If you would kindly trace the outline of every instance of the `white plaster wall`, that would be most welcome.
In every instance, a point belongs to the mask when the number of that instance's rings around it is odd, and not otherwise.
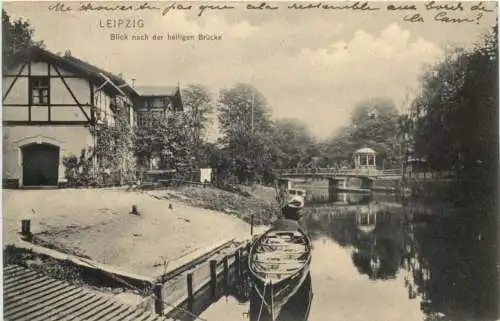
[[[72,155],[80,156],[81,150],[94,145],[93,138],[88,128],[81,126],[4,126],[3,143],[4,141],[3,152],[4,162],[3,171],[4,179],[18,179],[20,187],[22,184],[22,158],[21,147],[27,144],[34,143],[47,143],[55,145],[60,148],[59,168],[59,182],[65,182],[64,171],[64,167],[62,161],[64,157]]]

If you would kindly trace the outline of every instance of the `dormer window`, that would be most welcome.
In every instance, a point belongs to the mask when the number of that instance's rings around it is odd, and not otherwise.
[[[35,76],[30,78],[30,101],[32,105],[49,105],[49,92],[50,78],[45,76]]]

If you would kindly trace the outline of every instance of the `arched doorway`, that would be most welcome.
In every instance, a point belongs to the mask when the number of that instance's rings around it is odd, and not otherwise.
[[[59,152],[59,147],[51,144],[44,143],[40,144],[32,143],[22,147],[22,149],[23,186],[57,186],[58,182]]]

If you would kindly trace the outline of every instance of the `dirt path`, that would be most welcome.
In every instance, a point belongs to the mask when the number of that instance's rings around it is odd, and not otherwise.
[[[128,271],[148,276],[159,276],[163,271],[165,262],[175,260],[200,248],[205,247],[227,238],[245,236],[249,234],[249,225],[236,217],[221,213],[189,206],[170,199],[156,199],[144,193],[109,189],[63,189],[59,190],[3,190],[3,200],[4,246],[18,237],[21,218],[31,218],[32,232],[43,239],[59,247],[90,257],[96,261],[116,266]],[[137,205],[141,215],[137,216],[130,213],[133,204]]]

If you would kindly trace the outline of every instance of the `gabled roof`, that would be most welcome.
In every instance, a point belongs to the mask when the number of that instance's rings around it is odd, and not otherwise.
[[[171,99],[174,109],[179,111],[183,110],[183,106],[180,89],[178,86],[136,86],[132,89],[134,89],[139,97],[146,97],[144,98],[153,97],[168,97]]]
[[[148,97],[169,96],[173,96],[177,93],[178,89],[178,87],[174,86],[134,86],[134,90],[136,91],[139,96]]]
[[[125,80],[118,76],[70,55],[61,56],[53,53],[38,46],[30,46],[25,53],[19,54],[15,59],[19,61],[26,61],[27,58],[34,60],[41,58],[63,68],[68,71],[87,77],[97,86],[103,86],[103,90],[113,95],[124,94],[128,95],[130,98],[145,97],[166,96],[171,98],[175,109],[179,110],[183,110],[180,88],[172,86],[166,87],[153,86],[133,88]],[[106,82],[108,79],[113,83]]]
[[[100,86],[106,82],[106,78],[110,79],[113,84],[108,82],[102,89],[113,95],[121,94],[123,92],[128,95],[136,95],[132,88],[121,78],[111,73],[83,61],[75,57],[69,56],[61,56],[37,46],[30,46],[26,53],[20,54],[16,58],[16,60],[21,61],[28,59],[35,61],[41,59],[49,62],[68,71],[84,76],[90,79],[93,84]]]
[[[77,58],[72,56],[65,56],[64,59],[70,62],[75,64],[91,73],[98,74],[103,74],[107,77],[116,85],[123,91],[128,95],[134,96],[136,94],[131,86],[124,80],[119,76],[113,74],[88,63]]]

